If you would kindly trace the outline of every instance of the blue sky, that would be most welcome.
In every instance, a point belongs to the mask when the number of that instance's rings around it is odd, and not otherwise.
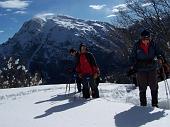
[[[24,22],[30,19],[35,16],[40,15],[46,15],[51,14],[58,15],[56,14],[68,15],[72,16],[76,18],[79,18],[87,20],[96,20],[110,22],[113,18],[114,20],[118,8],[122,8],[126,9],[126,7],[124,3],[125,0],[0,0],[0,43],[7,41],[9,37],[12,37],[21,27]]]

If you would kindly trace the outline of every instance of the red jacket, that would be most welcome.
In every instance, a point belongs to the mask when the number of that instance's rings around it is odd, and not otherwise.
[[[96,73],[99,73],[99,70],[97,66],[95,62],[95,60],[91,53],[90,56],[89,53],[80,53],[79,57],[79,61],[77,67],[76,66],[76,71],[80,74],[84,75],[88,74],[93,75]],[[92,59],[92,61],[90,61],[91,59],[88,59],[87,57],[88,55],[92,58],[94,59],[94,61]],[[93,61],[95,64],[93,64],[92,65]]]
[[[140,44],[140,48],[143,49],[145,54],[148,54],[149,46],[149,44],[145,45],[145,44],[141,42]]]

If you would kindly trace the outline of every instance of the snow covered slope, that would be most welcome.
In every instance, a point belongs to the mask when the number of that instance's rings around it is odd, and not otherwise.
[[[139,107],[138,96],[138,90],[133,88],[133,86],[129,84],[110,84],[108,83],[100,84],[100,92],[101,98],[92,100],[85,100],[78,97],[81,95],[76,95],[76,98],[72,92],[74,92],[74,84],[71,85],[71,96],[65,96],[65,84],[58,85],[42,86],[37,86],[28,88],[10,89],[0,90],[0,126],[3,127],[67,127],[140,127],[153,127],[158,126],[165,127],[169,127],[170,120],[170,110],[166,110],[167,108],[166,97],[165,90],[163,82],[159,83],[160,89],[159,94],[160,108],[144,107]],[[150,99],[150,95],[148,90],[148,99]]]
[[[126,56],[122,51],[122,48],[124,48],[124,43],[121,39],[120,35],[117,35],[116,31],[111,24],[105,22],[93,21],[87,21],[67,16],[56,16],[36,17],[24,23],[20,30],[11,38],[6,42],[0,46],[0,55],[5,56],[12,56],[19,57],[25,61],[23,62],[27,64],[32,72],[39,71],[44,74],[48,83],[63,83],[66,79],[66,74],[65,70],[69,67],[74,66],[72,62],[68,52],[70,48],[76,48],[78,51],[80,43],[85,43],[89,48],[91,52],[93,52],[97,59],[97,61],[101,69],[107,71],[107,68],[112,65],[111,69],[115,67],[120,66],[126,62],[122,59]],[[112,30],[112,38],[110,33]]]

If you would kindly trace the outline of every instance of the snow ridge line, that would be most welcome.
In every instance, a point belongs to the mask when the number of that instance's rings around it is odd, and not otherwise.
[[[13,100],[17,100],[16,99],[21,97],[24,96],[35,93],[42,92],[46,92],[47,91],[59,89],[60,88],[58,88],[54,87],[56,88],[51,88],[37,89],[33,89],[26,91],[22,92],[24,91],[18,92],[20,93],[16,93],[5,95],[0,95],[0,101],[7,100],[11,100],[9,99]]]
[[[11,100],[15,100],[21,97],[36,93],[40,92],[44,92],[58,90],[63,90],[63,93],[65,93],[65,85],[61,84],[59,85],[55,85],[51,87],[51,85],[41,86],[34,86],[34,88],[29,87],[27,88],[31,90],[20,91],[22,90],[18,91],[14,92],[16,93],[6,94],[0,93],[0,101]],[[71,85],[70,88],[73,89],[75,87],[74,84],[69,84]],[[19,88],[13,88],[16,90]],[[22,88],[25,89],[25,88],[26,87]],[[48,88],[43,88],[46,87]]]

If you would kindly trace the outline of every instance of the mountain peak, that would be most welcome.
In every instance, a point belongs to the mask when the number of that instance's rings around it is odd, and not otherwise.
[[[83,31],[80,33],[92,32],[96,33],[96,30],[94,29],[92,24],[96,23],[97,22],[90,21],[86,21],[81,19],[77,19],[73,17],[65,15],[55,15],[52,13],[47,13],[49,14],[44,14],[35,16],[31,21],[32,22],[40,23],[41,25],[39,26],[45,26],[43,27],[49,26],[46,28],[52,28],[56,26],[61,27],[65,29],[72,30],[70,29],[75,29],[79,31]]]
[[[54,20],[58,19],[63,20],[79,20],[81,19],[77,19],[71,16],[67,15],[62,15],[58,14],[60,15],[56,15],[53,13],[45,13],[43,14],[37,14],[37,15],[33,17],[33,19],[37,19],[40,20],[40,19],[45,21],[50,20]]]
[[[9,56],[14,55],[23,58],[30,68],[39,68],[47,74],[49,78],[48,77],[49,82],[55,81],[56,82],[60,82],[65,81],[63,75],[65,76],[64,67],[73,65],[72,61],[70,65],[68,65],[68,61],[70,61],[70,56],[69,58],[68,52],[70,48],[79,48],[80,43],[85,43],[89,48],[91,52],[97,52],[97,61],[102,62],[107,60],[104,59],[110,60],[119,59],[116,57],[120,57],[121,52],[121,48],[123,44],[122,40],[119,39],[116,34],[116,29],[114,36],[115,36],[114,40],[110,38],[110,34],[109,31],[113,30],[111,24],[103,22],[95,21],[88,21],[74,18],[70,16],[58,15],[57,16],[50,13],[49,14],[39,15],[28,21],[24,23],[20,30],[10,39],[3,45],[0,46],[0,54],[5,56]],[[108,54],[114,52],[113,58],[108,58]],[[57,76],[55,77],[51,76],[51,72]],[[44,66],[42,65],[48,65],[48,69]],[[55,72],[53,67],[56,67]],[[102,64],[105,65],[105,63]]]

